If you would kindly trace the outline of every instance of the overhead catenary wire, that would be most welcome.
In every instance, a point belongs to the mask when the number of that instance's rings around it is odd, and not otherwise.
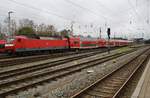
[[[18,2],[14,0],[7,0],[11,2],[25,7],[28,8],[38,11],[41,11],[47,14],[57,16],[57,17],[67,21],[74,21],[78,23],[82,23],[79,21],[77,21],[72,18],[68,18],[64,16],[60,15],[55,12],[48,9],[47,10],[43,10],[39,8],[26,4],[19,2]]]
[[[150,4],[149,0],[147,0],[147,23],[148,25],[150,21],[149,20],[149,4],[150,6],[149,2]]]
[[[96,4],[97,2],[98,4],[99,5],[107,10],[107,11],[112,12],[114,10],[112,10],[104,5],[105,4],[100,3],[102,2],[98,0],[96,0]]]
[[[99,14],[93,11],[92,10],[82,6],[70,0],[64,0],[67,2],[71,4],[72,4],[72,5],[85,10],[91,13],[97,17],[101,17],[106,20],[111,20],[111,19],[101,14]]]
[[[73,20],[68,18],[67,18],[63,16],[56,14],[56,13],[49,10],[45,11],[47,10],[42,10],[39,8],[26,4],[18,2],[14,0],[7,0],[9,1],[19,5],[24,6],[24,7],[34,9],[32,10],[42,11],[48,14],[53,15],[65,20]]]
[[[45,10],[41,10],[41,9],[30,5],[18,2],[14,0],[7,0],[18,5],[28,8],[38,11],[43,11],[44,13],[52,15],[57,16],[57,17],[67,21],[71,21],[69,22],[74,21],[76,22],[74,23],[84,24],[79,21],[75,20],[71,18],[67,18],[54,12],[49,10],[50,9]]]
[[[48,11],[44,10],[42,10],[39,8],[29,5],[15,1],[16,0],[7,0],[9,1],[22,6],[33,9],[34,10],[40,11],[44,11],[45,13],[50,14],[56,16],[60,18],[68,21],[69,20],[70,21],[74,21],[73,19],[70,19],[63,16],[57,14],[49,10]],[[91,13],[92,13],[98,17],[100,15],[91,10],[87,8],[81,6],[77,4],[72,2],[73,1],[68,0],[64,0],[68,2],[69,2],[74,5],[74,6],[79,7],[85,10],[87,10]],[[106,17],[102,15],[101,16],[106,19]],[[76,22],[81,23],[79,21],[75,21]]]
[[[82,6],[70,0],[64,0],[74,6],[85,10],[89,12],[97,17],[102,17],[104,20],[106,24],[107,21],[111,21],[113,20],[101,14],[99,14],[93,11],[92,10]],[[87,30],[88,31],[89,31],[88,27]]]
[[[24,6],[25,7],[31,8],[38,11],[42,9],[40,9],[36,7],[33,7],[33,6],[27,5],[27,4],[21,3],[14,0],[8,0],[11,2]],[[73,4],[72,4],[81,8],[89,11],[97,16],[99,16],[97,15],[98,14],[91,10],[90,9],[81,6],[77,4],[72,2],[72,1],[69,0],[64,0]],[[48,13],[48,14],[54,15],[61,18],[66,20],[71,20],[72,21],[72,19],[69,19],[63,16],[59,15],[51,11],[48,10],[48,11],[46,11],[44,10],[44,12]],[[106,18],[105,16],[101,15]],[[42,10],[43,11],[43,10]]]
[[[139,21],[144,20],[145,21],[144,17],[143,19],[143,14],[139,14],[137,10],[137,6],[139,6],[137,4],[138,0],[136,0],[136,9],[134,6],[131,2],[132,1],[128,0],[129,5],[130,5],[133,10],[133,12],[138,16],[136,17],[142,18],[137,20]],[[146,23],[149,24],[149,17],[148,19],[149,14],[148,16],[149,10],[148,12],[149,9],[147,9],[147,14]],[[145,0],[146,2],[145,3],[147,4],[144,4],[148,6],[146,7],[149,8],[149,2],[148,4],[149,0]],[[144,24],[145,24],[144,22],[142,28],[144,28]],[[137,28],[137,27],[138,26],[134,27]],[[132,27],[133,27],[133,26],[132,25]],[[136,30],[136,32],[137,32],[137,31]],[[146,31],[145,30],[145,32],[146,32]]]
[[[131,7],[123,11],[116,13],[117,14],[122,14],[130,11],[130,10],[134,13],[139,17],[142,18],[137,21],[142,21],[143,19],[143,17],[142,16],[138,16],[135,11],[135,9],[133,5],[128,5]],[[140,8],[145,6],[145,3],[139,3],[141,4],[136,7],[136,8]],[[117,22],[113,22],[113,24],[116,24],[121,25],[123,23],[119,21]],[[120,20],[125,22],[127,22],[122,19]],[[125,14],[123,15],[127,15],[129,14]],[[128,1],[128,3],[129,3],[129,2]],[[146,2],[146,4],[147,4],[147,3]],[[133,8],[134,8],[134,9],[133,10]],[[138,14],[139,14],[139,13],[138,12]]]
[[[80,25],[84,23],[82,22],[81,24],[81,21],[77,21],[72,18],[68,17],[65,16],[60,14],[60,13],[52,11],[54,10],[49,9],[41,10],[41,8],[39,8],[36,6],[32,6],[31,4],[27,4],[22,2],[20,2],[16,0],[7,0],[21,6],[31,9],[38,11],[41,11],[47,14],[49,14],[57,17],[64,20],[68,21],[70,24],[71,21],[75,21],[75,23],[79,23]],[[83,5],[79,3],[72,0],[64,0],[68,2],[69,1],[73,2],[73,4],[69,3],[70,4],[77,7],[78,8],[80,8],[92,14],[93,14],[98,17],[103,17],[103,19],[107,19],[105,20],[109,19],[107,16],[106,14],[106,16],[102,14],[99,14],[102,12],[99,13],[96,11],[90,8],[85,7],[87,6],[81,6]],[[122,20],[120,21],[121,20],[115,19],[117,20],[114,20],[110,23],[114,25],[115,24],[121,24],[121,21],[123,20],[125,19],[120,19]],[[130,8],[134,11],[134,13],[138,16],[139,13],[137,11],[134,7],[134,6]],[[33,18],[34,16],[38,18],[38,15],[36,15],[31,14],[31,17],[33,15]],[[107,8],[105,9],[110,10],[109,8],[107,9],[108,8],[102,5],[102,7]],[[119,14],[123,14],[121,13],[116,14],[118,15]],[[106,21],[108,23],[111,21]],[[123,11],[124,14],[125,11]],[[39,17],[39,18],[43,19],[40,17]],[[98,1],[100,0],[96,0]],[[101,4],[100,2],[99,4]],[[132,9],[134,8],[134,10]],[[94,23],[93,21],[92,23]],[[88,24],[87,22],[86,24]],[[102,24],[101,22],[100,24]],[[137,13],[136,14],[136,11]]]
[[[69,19],[65,17],[52,13],[51,13],[48,11],[42,10],[36,7],[26,4],[18,2],[14,0],[7,0],[18,5],[28,8],[39,11],[44,11],[45,13],[53,15],[58,17],[64,20],[68,20],[67,21],[69,20],[72,21],[72,19]],[[35,17],[38,18],[40,17]],[[18,17],[17,15],[16,17]],[[33,18],[35,18],[34,16]],[[75,22],[77,22],[76,20]],[[18,14],[18,13],[17,12],[17,14]],[[15,17],[15,16],[14,15],[14,17]],[[31,17],[31,16],[30,15],[30,17]],[[78,23],[79,23],[79,22],[78,21]]]
[[[19,13],[15,13],[13,16],[15,19],[15,17],[20,18],[28,18],[30,17],[26,17]],[[35,16],[35,14],[33,14],[29,16],[31,17],[29,18],[37,19],[41,19],[39,18],[43,19],[41,17],[37,17],[37,13]],[[0,10],[6,12],[8,12],[8,10],[4,10],[7,8],[2,7]],[[8,13],[2,15],[5,17],[8,17],[7,14]],[[14,11],[15,11],[15,9],[11,9]],[[3,8],[5,9],[2,9]],[[1,12],[1,14],[2,14],[2,13]],[[17,14],[17,15],[16,16],[16,14]]]
[[[130,5],[133,10],[133,12],[138,16],[136,17],[142,18],[142,15],[141,17],[137,10],[131,2],[132,1],[128,0],[129,5]]]

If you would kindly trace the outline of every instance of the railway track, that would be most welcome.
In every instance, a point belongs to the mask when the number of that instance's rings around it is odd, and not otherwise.
[[[11,57],[12,56],[9,56],[5,54],[0,54],[0,59],[3,59]]]
[[[12,56],[4,59],[0,59],[0,68],[11,66],[17,65],[20,64],[28,63],[38,61],[40,61],[52,58],[60,57],[78,54],[85,54],[89,52],[92,53],[92,52],[95,53],[93,52],[97,53],[95,52],[100,53],[108,51],[107,50],[105,47],[104,49],[100,49],[88,50],[82,51],[84,50],[77,52],[68,52],[60,53],[56,53],[45,55],[38,55],[30,56],[20,57]],[[112,48],[112,50],[115,49],[117,48]]]
[[[56,78],[60,78],[67,75],[80,71],[83,69],[90,67],[95,66],[102,63],[118,57],[124,55],[124,54],[132,52],[133,50],[129,51],[127,51],[122,53],[118,53],[110,55],[108,55],[104,57],[98,57],[100,58],[95,57],[94,59],[86,61],[84,61],[80,63],[72,63],[66,65],[61,63],[64,63],[69,62],[68,59],[64,60],[56,61],[58,62],[49,63],[42,65],[31,67],[14,70],[7,71],[1,72],[0,73],[0,96],[2,96],[2,98],[9,94],[17,92],[25,89],[28,88],[32,87],[38,84],[41,84],[45,82],[55,80]],[[72,61],[76,59],[74,56],[73,58],[69,60]],[[78,56],[77,58],[79,59]]]
[[[121,90],[122,92],[122,90],[126,84],[132,77],[137,70],[139,70],[140,67],[141,69],[141,67],[145,62],[149,56],[150,54],[150,49],[148,50],[143,53],[139,55],[135,58],[128,62],[124,65],[123,65],[119,68],[109,73],[102,78],[98,80],[89,86],[82,90],[76,94],[75,94],[70,98],[122,98],[120,97],[119,96]]]
[[[10,77],[11,77],[18,74],[21,75],[19,74],[24,74],[30,72],[31,71],[35,71],[51,67],[57,66],[57,65],[69,62],[80,59],[85,57],[89,57],[97,54],[98,53],[102,53],[100,51],[94,52],[89,53],[79,54],[67,57],[62,59],[62,58],[50,61],[47,63],[40,64],[36,65],[38,64],[35,65],[21,68],[14,69],[10,68],[6,69],[8,70],[0,71],[0,79],[4,79]]]
[[[130,77],[130,79],[126,84],[120,91],[117,95],[116,98],[132,98],[133,96],[133,94],[135,90],[142,75],[150,59],[150,56],[148,56],[147,60],[144,62],[142,66],[140,66],[140,67],[135,73],[132,77],[131,79]],[[143,97],[138,97],[141,98]]]

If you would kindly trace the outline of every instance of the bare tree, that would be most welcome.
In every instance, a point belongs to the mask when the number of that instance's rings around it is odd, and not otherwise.
[[[28,27],[29,27],[33,28],[36,34],[43,36],[59,36],[59,33],[57,33],[55,28],[54,25],[47,25],[43,23],[42,23],[38,25],[33,22],[33,20],[25,19],[23,19],[19,21],[19,28]]]
[[[19,24],[20,28],[25,27],[30,27],[34,28],[34,21],[29,19],[23,19],[19,21]]]
[[[8,17],[6,17],[3,22],[2,28],[2,32],[6,34],[7,35],[11,35],[9,34],[8,33]]]
[[[52,25],[47,25],[43,23],[37,26],[37,34],[45,36],[51,36],[56,35],[55,32],[56,34],[56,30],[54,26]]]
[[[8,18],[6,18],[4,19],[3,28],[1,29],[3,33],[6,33],[6,35],[11,35],[11,34],[7,34],[10,33],[8,29],[8,25],[9,23]],[[15,20],[13,19],[11,19],[10,22],[10,29],[13,36],[13,34],[16,32],[17,28],[17,24]]]
[[[11,20],[11,30],[13,34],[14,35],[17,30],[17,25],[15,20]]]

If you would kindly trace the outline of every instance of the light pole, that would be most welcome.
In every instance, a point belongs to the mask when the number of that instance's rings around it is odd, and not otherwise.
[[[11,18],[10,14],[15,12],[11,11],[9,11],[8,14],[8,32],[11,37],[11,34],[13,37],[13,34],[12,34],[10,25],[11,25]]]
[[[73,36],[73,32],[74,28],[73,29],[75,21],[71,21],[71,28],[70,26],[71,32],[72,37]]]

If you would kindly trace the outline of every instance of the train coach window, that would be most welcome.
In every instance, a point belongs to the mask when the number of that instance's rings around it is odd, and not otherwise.
[[[74,41],[74,44],[79,44],[79,42],[78,41]]]

